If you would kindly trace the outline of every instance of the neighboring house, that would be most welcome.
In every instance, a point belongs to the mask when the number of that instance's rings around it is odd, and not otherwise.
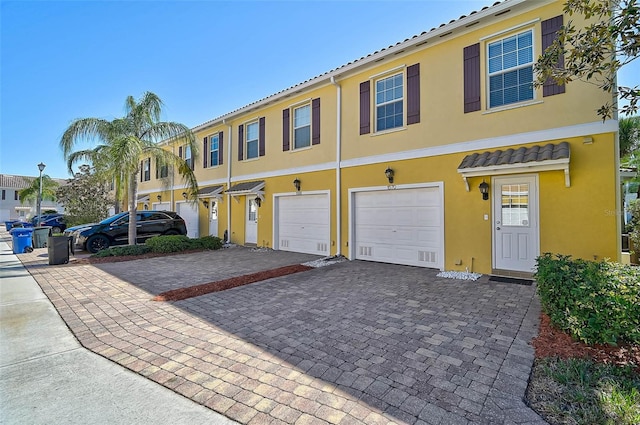
[[[37,206],[35,201],[30,203],[22,203],[19,197],[19,192],[31,185],[33,180],[39,177],[9,175],[5,174],[0,174],[0,222],[15,220],[25,221],[33,216],[37,214]],[[62,205],[50,200],[42,200],[41,210],[54,210],[58,212],[65,212]],[[60,184],[66,183],[65,179],[52,179]]]
[[[532,88],[534,62],[568,17],[563,15],[561,1],[508,0],[465,16],[364,57],[193,128],[202,149],[197,162],[186,148],[162,142],[192,165],[199,182],[201,203],[188,203],[183,197],[184,186],[177,183],[169,190],[163,189],[160,178],[168,173],[143,157],[139,189],[150,209],[175,209],[188,223],[190,237],[228,234],[231,242],[320,255],[345,254],[348,258],[436,268],[517,276],[530,275],[538,255],[548,251],[589,259],[620,258],[620,199],[616,144],[617,120],[602,121],[594,111],[611,98],[594,86],[576,81],[565,87],[550,83],[538,89]]]

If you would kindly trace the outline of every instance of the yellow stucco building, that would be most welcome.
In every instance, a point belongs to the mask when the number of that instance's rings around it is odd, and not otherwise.
[[[186,202],[180,183],[165,187],[159,182],[171,170],[159,170],[149,163],[147,173],[141,173],[139,207],[176,210],[187,221],[190,237],[226,234],[231,242],[322,255],[344,255],[349,258],[437,268],[517,276],[530,274],[537,256],[546,251],[590,259],[619,258],[617,120],[602,121],[594,111],[611,98],[592,85],[574,82],[565,87],[550,83],[535,89],[533,64],[564,22],[561,1],[509,0],[473,13],[382,50],[193,128],[202,149],[196,162],[185,148],[164,143],[191,163],[199,182],[199,203]]]

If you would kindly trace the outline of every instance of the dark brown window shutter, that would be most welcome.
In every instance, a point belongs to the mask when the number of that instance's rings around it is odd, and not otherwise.
[[[259,156],[264,156],[265,154],[265,117],[261,117],[259,121]]]
[[[542,44],[542,50],[545,50],[553,43],[557,36],[557,31],[563,26],[563,16],[561,15],[541,22]],[[543,85],[543,97],[565,93],[565,85],[558,85],[552,78],[548,78]],[[564,68],[564,57],[561,55],[556,63],[556,68]]]
[[[223,160],[224,156],[223,151],[223,131],[219,132],[219,151],[218,149],[219,154],[218,163],[219,165],[223,165]]]
[[[238,161],[242,161],[243,159],[244,136],[244,127],[243,125],[239,125],[238,130]]]
[[[320,144],[320,132],[321,128],[320,121],[320,98],[312,99],[312,145],[316,145]]]
[[[178,154],[179,158],[183,159],[183,148],[181,145],[178,150]]]
[[[159,161],[160,160],[156,159],[155,164],[155,178],[158,179],[159,177]]]
[[[464,48],[464,53],[463,57],[464,63],[464,113],[465,113],[481,110],[480,87],[480,44],[478,43]]]
[[[141,161],[140,164],[140,181],[143,182],[144,180],[144,169],[143,167],[144,161]]]
[[[370,81],[365,81],[360,84],[360,135],[366,134],[370,133]]]
[[[407,70],[407,124],[409,125],[421,122],[420,121],[420,69],[419,63],[408,67]]]
[[[208,163],[208,159],[209,153],[207,147],[208,149],[208,138],[206,137],[204,137],[203,144],[203,168],[207,168]]]
[[[283,138],[283,151],[288,151],[290,148],[290,109],[283,109],[282,114]]]

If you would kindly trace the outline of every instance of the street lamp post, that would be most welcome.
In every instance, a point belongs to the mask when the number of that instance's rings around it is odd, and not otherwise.
[[[41,221],[41,214],[42,192],[42,173],[44,170],[46,166],[46,165],[42,162],[38,164],[38,168],[40,173],[39,178],[39,190],[37,206],[37,225],[39,228]]]

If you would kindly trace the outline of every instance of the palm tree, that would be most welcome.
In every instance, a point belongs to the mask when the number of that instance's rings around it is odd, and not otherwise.
[[[27,188],[20,190],[19,195],[20,201],[23,205],[26,202],[37,202],[38,197],[40,190],[40,178],[34,178]],[[56,201],[56,191],[59,186],[59,184],[47,175],[43,174],[42,177],[42,200],[47,200]]]
[[[620,157],[623,158],[637,150],[640,149],[640,116],[634,116],[632,117],[627,117],[619,119],[619,135]]]
[[[198,184],[193,171],[183,159],[158,144],[161,140],[190,146],[194,161],[197,156],[198,149],[194,135],[188,127],[180,123],[160,121],[163,103],[155,93],[147,92],[137,101],[131,96],[127,97],[125,104],[126,116],[109,121],[97,118],[86,118],[74,120],[64,133],[60,143],[70,171],[74,163],[83,160],[91,161],[98,175],[102,176],[106,181],[114,181],[117,196],[121,199],[128,199],[129,223],[128,242],[132,245],[137,242],[136,217],[138,182],[141,158],[148,157],[156,160],[158,164],[171,166],[182,178],[187,187],[188,199],[196,200]],[[75,144],[87,140],[94,140],[99,143],[92,149],[71,152]]]

